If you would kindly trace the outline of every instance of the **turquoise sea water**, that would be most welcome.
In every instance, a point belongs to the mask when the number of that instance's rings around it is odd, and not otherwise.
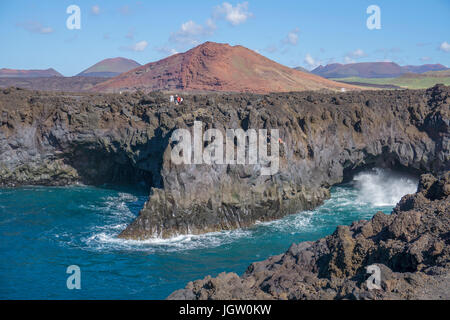
[[[149,240],[144,242],[120,240],[115,237],[138,213],[148,196],[140,190],[88,187],[84,186],[62,187],[26,187],[14,189],[0,189],[0,299],[164,299],[174,290],[182,288],[190,281],[225,271],[243,273],[251,262],[265,259],[270,256],[285,252],[291,243],[318,239],[333,232],[337,225],[349,225],[352,221],[371,218],[378,210],[389,213],[396,202],[405,194],[415,192],[417,181],[409,177],[400,177],[380,169],[360,174],[350,184],[333,187],[331,199],[315,210],[296,214],[275,222],[259,224],[249,229],[215,233],[198,236],[182,236],[168,240]],[[81,269],[81,290],[68,290],[66,284],[67,277],[66,270],[69,265],[78,265]]]

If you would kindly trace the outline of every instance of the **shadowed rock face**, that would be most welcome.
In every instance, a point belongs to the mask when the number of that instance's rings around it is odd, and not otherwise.
[[[5,186],[29,184],[62,185],[80,182],[89,184],[116,183],[142,183],[151,188],[150,196],[139,216],[120,236],[131,239],[144,239],[157,236],[168,237],[178,234],[199,233],[250,226],[256,221],[268,221],[319,205],[329,196],[329,187],[341,181],[359,169],[374,165],[392,168],[401,168],[420,173],[438,173],[449,170],[449,87],[437,86],[428,90],[408,91],[389,91],[330,94],[310,92],[266,95],[230,94],[186,95],[184,104],[179,106],[169,105],[168,96],[161,93],[146,94],[140,93],[117,95],[46,93],[12,89],[0,91],[0,183]],[[173,131],[178,128],[192,128],[194,121],[202,121],[207,128],[228,129],[279,129],[284,144],[281,149],[280,171],[274,176],[261,176],[259,165],[176,165],[171,162],[170,155],[173,145],[169,141]]]
[[[332,235],[314,242],[305,242],[292,245],[286,253],[261,262],[253,263],[241,278],[233,273],[222,273],[216,278],[208,277],[188,284],[185,289],[174,292],[168,299],[210,299],[218,300],[233,299],[389,299],[450,299],[450,173],[448,172],[438,179],[432,175],[422,175],[417,194],[405,196],[389,216],[379,212],[369,221],[354,222],[351,226],[339,226]],[[379,289],[369,290],[366,281],[370,277],[365,268],[372,265],[379,266],[381,278]]]

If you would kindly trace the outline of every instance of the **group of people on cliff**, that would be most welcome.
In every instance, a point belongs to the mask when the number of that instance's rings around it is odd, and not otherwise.
[[[176,103],[174,104],[179,105],[183,103],[184,99],[177,94],[178,95],[173,96],[172,94],[170,97],[170,103]]]

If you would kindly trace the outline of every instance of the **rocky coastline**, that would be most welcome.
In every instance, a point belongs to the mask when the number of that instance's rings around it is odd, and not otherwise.
[[[0,185],[6,187],[25,185],[64,185],[80,183],[98,185],[106,183],[123,184],[143,184],[149,189],[149,199],[134,222],[121,233],[120,237],[130,239],[165,238],[181,234],[195,234],[246,227],[258,221],[271,221],[292,213],[316,207],[329,197],[329,187],[350,178],[359,170],[374,166],[405,170],[418,174],[431,173],[438,176],[449,170],[450,145],[449,132],[449,118],[450,88],[439,85],[426,90],[374,91],[339,93],[316,92],[278,93],[265,95],[249,94],[185,94],[183,105],[170,104],[167,94],[159,92],[148,94],[140,92],[119,94],[59,93],[33,91],[10,88],[0,91]],[[216,128],[223,132],[228,128],[279,129],[284,144],[281,155],[279,172],[272,176],[262,176],[258,165],[176,165],[171,162],[170,153],[173,147],[170,138],[173,131],[180,128],[192,129],[194,121],[201,121],[206,128]]]
[[[286,253],[250,265],[246,272],[240,277],[234,273],[223,273],[215,278],[209,277],[186,284],[186,288],[172,293],[167,299],[180,300],[269,300],[273,299],[288,300],[334,300],[347,299],[382,300],[416,299],[421,300],[450,300],[450,172],[437,178],[429,174],[421,176],[418,193],[404,196],[389,216],[378,211],[370,221],[358,221],[349,226],[339,226],[333,234],[314,242],[305,242],[292,245]],[[370,265],[378,267],[380,278],[377,288],[367,283],[371,275],[367,269]]]

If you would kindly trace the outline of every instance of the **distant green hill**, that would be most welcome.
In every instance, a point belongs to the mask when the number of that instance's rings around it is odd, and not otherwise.
[[[441,83],[445,85],[450,85],[450,70],[444,70],[442,71],[433,71],[427,72],[423,74],[413,74],[411,73],[405,74],[399,77],[391,78],[363,78],[359,77],[337,78],[333,78],[330,80],[346,83],[353,84],[357,84],[362,86],[367,85],[368,87],[379,86],[392,86],[392,88],[396,88],[421,89],[432,87],[436,84]]]
[[[409,73],[421,74],[430,71],[436,71],[445,70],[448,68],[441,64],[429,64],[414,66],[413,65],[401,66],[393,62],[361,62],[359,63],[354,63],[346,64],[334,63],[323,66],[322,64],[310,72],[312,73],[327,78],[349,78],[353,77],[370,78],[394,78]]]
[[[441,77],[450,77],[450,69],[446,69],[448,70],[434,71],[430,71],[423,74],[424,75],[428,76]]]

